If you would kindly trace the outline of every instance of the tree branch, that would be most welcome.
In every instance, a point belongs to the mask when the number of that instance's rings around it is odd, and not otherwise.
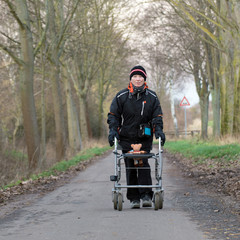
[[[223,20],[223,23],[224,21],[226,25],[227,24],[230,28],[234,29],[233,28],[237,30],[237,31],[239,35],[239,27],[237,23],[234,19],[230,19],[230,20],[222,15],[223,14],[218,13],[220,12],[218,11],[216,6],[213,5],[216,4],[208,0],[205,0],[206,4],[209,4],[209,8],[215,13],[217,17]]]
[[[23,65],[24,63],[24,61],[23,61],[19,58],[8,48],[1,43],[0,44],[0,48],[9,54],[15,62],[19,65]]]
[[[8,6],[10,10],[10,12],[11,12],[13,16],[16,20],[21,28],[24,29],[24,25],[18,16],[16,12],[12,3],[8,0],[3,0]]]
[[[211,22],[218,27],[226,31],[228,30],[224,27],[224,26],[210,18],[205,15],[205,14],[198,10],[193,7],[192,6],[185,3],[186,7],[187,7],[195,12],[210,22]]]
[[[19,45],[20,45],[20,42],[17,41],[12,38],[6,34],[4,32],[0,31],[1,34],[11,41]]]
[[[45,28],[43,32],[41,30],[41,37],[38,43],[35,48],[34,53],[34,57],[36,56],[43,44],[45,39],[46,39],[46,34],[48,29],[49,23],[49,14],[47,4],[48,6],[48,1],[46,1],[46,17],[47,15],[46,20]],[[38,13],[36,14],[38,17],[39,22],[40,20],[40,13],[38,10]],[[39,29],[41,29],[41,23],[39,23]],[[35,9],[37,9],[37,7],[35,4]],[[36,2],[33,3],[36,4]]]
[[[191,21],[200,29],[206,34],[220,47],[221,47],[221,41],[205,27],[200,24],[194,17],[194,16],[191,15],[179,1],[172,0],[168,0],[168,2],[172,3],[175,6],[181,10],[189,19]]]
[[[42,34],[41,38],[38,43],[36,47],[35,46],[34,54],[34,58],[36,56],[43,44],[46,37],[46,35],[48,28],[48,23],[50,22],[47,22],[47,24],[45,28],[43,33]]]
[[[66,24],[64,26],[59,39],[58,43],[58,47],[60,46],[63,40],[64,36],[65,33],[68,27],[70,22],[72,19],[75,12],[80,1],[81,0],[77,0],[76,4],[73,9],[69,17],[67,17],[68,19],[66,20]]]

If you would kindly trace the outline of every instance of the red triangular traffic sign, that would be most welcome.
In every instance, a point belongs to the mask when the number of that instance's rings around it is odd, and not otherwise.
[[[190,106],[190,104],[186,97],[184,96],[180,103],[180,106]]]

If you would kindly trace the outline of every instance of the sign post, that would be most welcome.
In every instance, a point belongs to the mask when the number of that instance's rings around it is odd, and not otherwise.
[[[183,106],[185,111],[185,136],[187,136],[187,123],[186,110],[186,106],[190,106],[190,104],[186,97],[184,96],[180,103],[180,106]]]

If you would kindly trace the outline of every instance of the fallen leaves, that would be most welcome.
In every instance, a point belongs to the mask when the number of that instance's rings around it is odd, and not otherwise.
[[[220,160],[216,159],[209,159],[202,162],[202,164],[196,164],[196,161],[183,157],[179,154],[171,154],[165,151],[166,156],[170,159],[172,159],[173,164],[179,164],[184,173],[185,176],[190,177],[196,179],[198,183],[211,187],[216,191],[233,197],[238,201],[240,201],[240,160],[232,161],[226,161],[224,162]],[[187,193],[183,195],[187,195]]]
[[[12,199],[16,196],[21,195],[27,193],[40,193],[42,194],[53,190],[57,187],[67,182],[71,177],[76,175],[76,173],[85,169],[87,165],[89,165],[95,159],[91,159],[84,162],[82,162],[75,166],[70,167],[67,171],[63,172],[56,172],[56,175],[52,175],[47,177],[42,177],[35,180],[31,179],[25,180],[26,181],[21,181],[18,185],[10,187],[6,189],[0,189],[0,205],[5,205],[8,201]]]

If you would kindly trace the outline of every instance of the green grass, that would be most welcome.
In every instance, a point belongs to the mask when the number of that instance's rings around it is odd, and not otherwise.
[[[205,161],[205,160],[210,159],[218,161],[239,161],[240,159],[240,145],[238,144],[217,145],[216,143],[203,142],[199,142],[186,140],[181,140],[177,141],[167,141],[164,147],[170,152],[173,153],[179,153],[183,155],[184,157],[191,158],[195,160],[200,164]]]
[[[102,154],[111,148],[107,146],[108,147],[99,148],[97,147],[89,149],[83,152],[79,155],[78,155],[71,159],[67,161],[63,161],[58,163],[51,168],[50,171],[55,172],[55,171],[60,172],[65,171],[71,167],[76,165],[80,162],[85,161],[92,158],[92,157],[101,155]]]
[[[5,186],[1,187],[0,186],[0,190],[2,187],[2,189],[6,189],[20,184],[22,181],[20,180],[16,181],[18,182],[11,183]]]
[[[10,151],[8,150],[4,152],[4,157],[8,158],[9,156],[12,160],[13,159],[16,161],[23,161],[27,160],[27,155],[22,153],[23,152],[15,151],[17,150],[12,150]]]
[[[79,163],[90,159],[96,156],[102,155],[104,153],[110,149],[112,149],[108,146],[104,147],[100,147],[102,148],[97,147],[85,150],[71,159],[67,161],[64,160],[64,161],[59,162],[52,167],[50,169],[39,174],[34,174],[30,176],[30,179],[35,180],[43,177],[54,176],[58,175],[58,173],[63,172],[67,170],[72,166],[76,166]],[[8,185],[1,187],[4,189],[20,184],[22,181],[16,181],[18,182],[8,184]],[[24,179],[23,181],[24,181],[28,179]]]

